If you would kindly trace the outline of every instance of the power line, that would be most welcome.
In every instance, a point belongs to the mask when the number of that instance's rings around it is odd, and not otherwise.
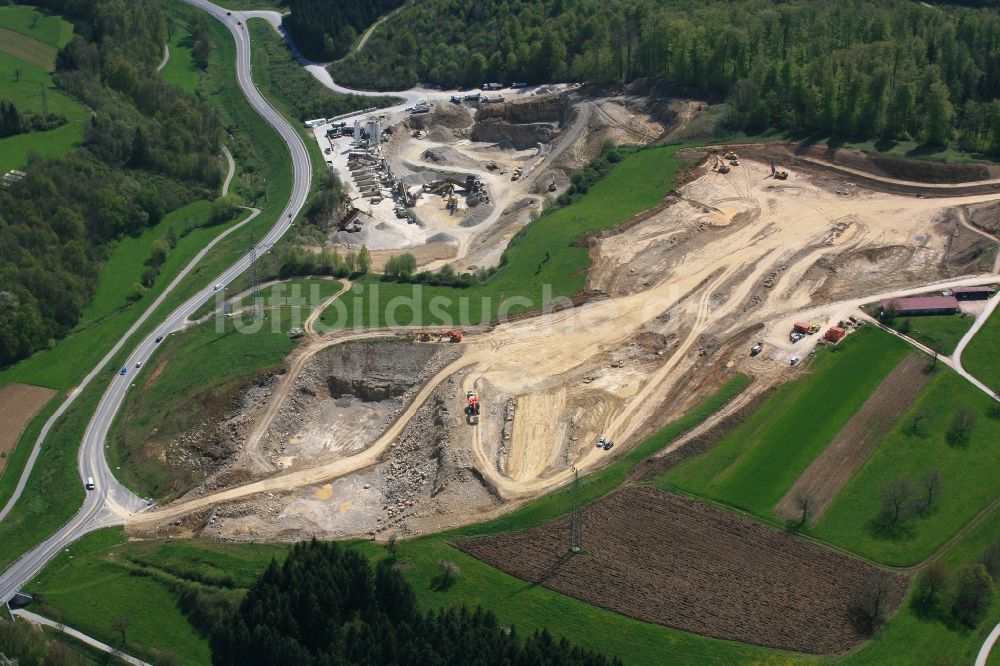
[[[251,316],[254,321],[263,317],[263,310],[258,267],[258,244],[250,235],[250,242],[247,248],[235,252],[235,254],[249,254],[251,262],[250,267],[251,289],[251,294],[253,301],[251,309]]]

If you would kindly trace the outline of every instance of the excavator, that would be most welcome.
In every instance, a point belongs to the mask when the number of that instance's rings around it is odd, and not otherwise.
[[[728,173],[730,171],[730,167],[724,163],[721,159],[716,156],[717,163],[715,169],[718,172],[724,174]]]
[[[789,175],[787,171],[781,170],[777,170],[772,159],[771,164],[771,176],[777,179],[782,180],[786,180]]]
[[[444,338],[448,338],[449,342],[455,343],[459,343],[463,340],[463,335],[460,331],[452,330],[447,330],[441,332],[438,337],[439,340],[443,340]]]
[[[474,425],[478,424],[481,407],[477,395],[475,391],[471,390],[467,392],[467,404],[465,408],[465,413],[470,424]]]

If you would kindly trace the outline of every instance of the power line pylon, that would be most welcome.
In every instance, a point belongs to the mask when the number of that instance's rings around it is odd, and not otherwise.
[[[251,309],[251,316],[254,321],[263,316],[262,296],[261,298],[258,265],[259,244],[251,236],[249,246],[243,250],[239,250],[234,254],[249,255],[251,262],[250,267],[251,289],[251,295],[253,302]]]

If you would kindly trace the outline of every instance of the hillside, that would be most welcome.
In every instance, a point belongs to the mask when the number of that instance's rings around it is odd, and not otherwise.
[[[1000,151],[1000,83],[995,35],[1000,27],[1000,16],[995,10],[928,6],[902,0],[865,0],[775,3],[768,0],[741,2],[671,0],[600,3],[593,0],[528,0],[521,2],[464,3],[453,0],[426,0],[391,16],[373,32],[363,49],[332,65],[334,78],[344,84],[378,88],[411,86],[419,82],[444,86],[479,85],[484,81],[525,82],[567,81],[600,82],[648,77],[664,79],[713,97],[729,99],[732,126],[752,132],[771,127],[801,133],[901,140],[912,138],[935,145],[947,144],[955,134],[962,150]],[[299,0],[293,13],[322,4],[314,0]],[[341,34],[327,33],[334,44]]]
[[[130,4],[121,7],[109,1],[81,4],[50,0],[45,8],[73,20],[77,34],[66,41],[66,21],[39,20],[35,29],[16,15],[5,14],[15,28],[20,27],[36,36],[18,34],[23,44],[48,46],[55,70],[50,77],[43,62],[19,71],[34,94],[6,82],[0,90],[9,117],[36,110],[40,113],[38,88],[55,84],[59,90],[46,94],[49,114],[65,114],[76,133],[50,157],[31,156],[23,169],[27,176],[0,191],[0,297],[6,306],[0,314],[0,367],[41,349],[72,330],[96,287],[98,274],[112,243],[126,233],[134,235],[158,223],[166,213],[212,193],[222,179],[217,157],[220,125],[215,113],[202,102],[167,85],[153,73],[166,39],[165,20],[156,5]],[[61,130],[33,132],[5,140],[42,138]],[[35,58],[42,50],[32,47],[21,58]],[[102,19],[108,11],[116,12],[116,22]],[[134,298],[140,298],[145,287],[136,284]],[[150,258],[150,269],[158,269],[156,257]]]

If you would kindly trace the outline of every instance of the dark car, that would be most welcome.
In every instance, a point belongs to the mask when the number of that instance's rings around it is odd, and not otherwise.
[[[604,445],[604,447],[603,447],[605,451],[609,451],[614,445],[614,441],[608,440]]]
[[[120,375],[125,375],[127,372],[127,368],[123,366],[119,372]]]
[[[163,335],[156,337],[155,342],[158,343],[162,341],[163,339]]]

